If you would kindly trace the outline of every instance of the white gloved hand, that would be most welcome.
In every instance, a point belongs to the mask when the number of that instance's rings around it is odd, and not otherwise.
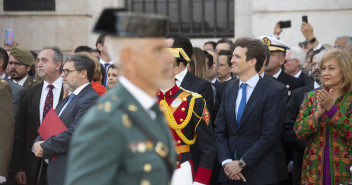
[[[5,182],[6,182],[7,178],[6,180],[6,177],[2,176],[0,176],[0,184],[1,184]]]

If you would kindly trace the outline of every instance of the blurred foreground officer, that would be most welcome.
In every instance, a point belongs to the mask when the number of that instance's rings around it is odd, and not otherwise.
[[[160,90],[158,94],[159,102],[165,116],[167,123],[171,129],[176,143],[175,149],[178,154],[177,168],[172,178],[172,185],[208,185],[212,172],[213,163],[216,151],[212,125],[210,123],[210,116],[205,101],[202,96],[196,93],[185,90],[177,86],[174,80],[180,65],[175,61],[173,69],[173,73],[170,74],[169,78],[171,79],[169,85],[164,90]],[[190,146],[196,143],[197,141],[200,152],[199,159],[199,164],[195,170],[191,153],[192,148]],[[180,53],[186,54],[184,53],[182,48],[170,48],[170,49],[175,57],[179,58]],[[192,178],[192,171],[197,172]]]
[[[5,81],[4,80],[0,80],[0,184],[6,181],[6,177],[8,176],[8,170],[10,162],[12,149],[12,145],[14,130],[14,126],[13,109],[11,89],[9,84]]]
[[[66,185],[85,185],[95,183],[102,185],[166,185],[170,183],[172,173],[175,167],[176,159],[173,141],[157,102],[156,95],[159,88],[167,88],[172,65],[174,61],[172,55],[168,52],[165,38],[167,19],[163,16],[122,12],[117,9],[107,9],[102,14],[95,27],[95,32],[105,32],[112,36],[109,41],[109,50],[121,73],[118,84],[105,95],[86,115],[75,133],[71,144],[66,181]]]

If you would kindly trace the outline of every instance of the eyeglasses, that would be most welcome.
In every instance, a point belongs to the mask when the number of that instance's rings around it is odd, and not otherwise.
[[[66,76],[70,75],[72,72],[77,71],[79,70],[73,70],[63,69],[62,73]]]
[[[19,66],[26,65],[18,62],[9,61],[8,64],[8,65],[12,65]]]

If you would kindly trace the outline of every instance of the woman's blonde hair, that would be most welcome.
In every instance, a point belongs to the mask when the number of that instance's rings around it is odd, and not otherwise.
[[[336,60],[342,72],[343,77],[341,87],[339,88],[344,89],[346,89],[346,92],[351,92],[352,90],[352,58],[349,52],[343,50],[337,49],[330,49],[332,50],[328,50],[323,56],[320,66],[321,69],[322,67],[322,65],[329,60],[333,59]],[[325,85],[322,79],[322,85],[325,86]]]
[[[101,72],[101,68],[99,60],[94,56],[91,53],[83,51],[84,52],[80,52],[77,54],[83,54],[87,56],[92,60],[93,60],[95,64],[95,68],[93,76],[92,81],[99,81],[100,83],[102,73]]]

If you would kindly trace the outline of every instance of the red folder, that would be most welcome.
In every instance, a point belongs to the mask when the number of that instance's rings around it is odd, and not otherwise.
[[[66,130],[67,128],[58,116],[53,108],[51,108],[43,120],[38,130],[39,135],[45,140],[46,140],[52,136],[56,136]],[[57,157],[54,157],[50,160],[55,161],[53,160]]]

